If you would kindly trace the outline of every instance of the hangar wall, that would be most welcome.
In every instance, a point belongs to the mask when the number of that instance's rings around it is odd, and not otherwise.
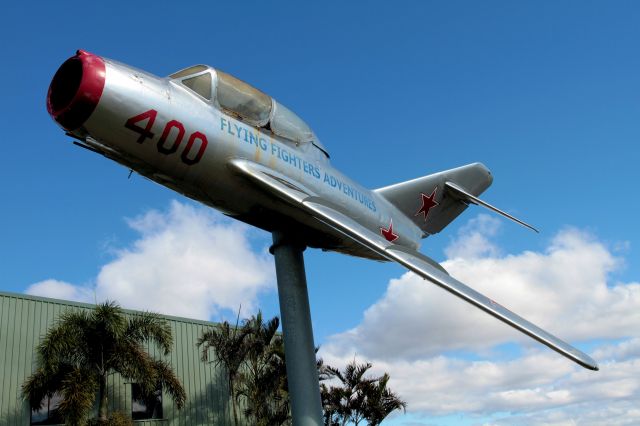
[[[21,395],[21,385],[35,368],[35,350],[41,339],[62,313],[67,310],[91,310],[93,305],[12,293],[0,292],[0,426],[22,426],[31,424],[31,408]],[[178,411],[169,395],[162,394],[162,418],[155,420],[138,420],[135,425],[232,425],[227,386],[224,372],[215,367],[215,363],[202,363],[196,343],[203,330],[216,324],[207,322],[168,316],[160,316],[171,325],[174,342],[171,354],[165,357],[152,347],[147,349],[152,356],[169,361],[184,387],[187,395],[185,407]],[[118,374],[109,378],[109,412],[120,411],[130,416],[132,409],[132,384],[124,381]],[[126,314],[131,315],[137,312],[125,310]]]

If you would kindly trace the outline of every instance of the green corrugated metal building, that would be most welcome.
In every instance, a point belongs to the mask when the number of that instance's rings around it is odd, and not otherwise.
[[[35,368],[35,350],[41,339],[64,310],[90,310],[94,305],[17,294],[0,292],[0,426],[32,425],[31,408],[21,397],[21,385]],[[150,355],[169,361],[183,385],[187,395],[185,407],[181,410],[176,409],[169,395],[162,395],[162,419],[140,420],[135,424],[172,425],[232,425],[225,374],[212,363],[202,363],[196,343],[203,330],[216,324],[207,322],[176,317],[162,316],[171,326],[174,342],[171,354],[165,357],[155,352],[155,348],[149,348]],[[130,416],[132,412],[132,383],[125,383],[118,375],[109,377],[109,412],[120,411]],[[129,315],[137,312],[124,310]]]

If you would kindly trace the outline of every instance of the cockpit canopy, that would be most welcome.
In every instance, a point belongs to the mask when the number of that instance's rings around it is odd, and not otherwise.
[[[204,65],[197,65],[185,69],[171,75],[170,78],[178,81],[204,99],[211,102],[232,115],[252,125],[269,130],[276,135],[298,144],[311,143],[317,147],[329,158],[328,153],[310,128],[300,117],[268,95],[248,84],[228,74]]]

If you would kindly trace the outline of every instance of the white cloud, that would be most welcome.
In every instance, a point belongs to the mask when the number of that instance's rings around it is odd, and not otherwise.
[[[640,337],[636,337],[631,339],[623,341],[617,345],[600,348],[594,352],[594,355],[597,359],[608,360],[612,359],[625,360],[633,358],[640,358]]]
[[[640,328],[640,284],[634,283],[610,286],[607,281],[608,276],[620,262],[603,246],[588,235],[572,229],[559,232],[544,253],[525,252],[518,255],[474,257],[479,251],[470,247],[471,257],[459,257],[441,263],[452,275],[538,325],[568,340],[577,341],[599,338],[622,338],[634,335]],[[423,280],[413,273],[406,273],[399,278],[391,280],[383,297],[365,311],[363,322],[355,328],[334,337],[331,343],[349,352],[357,348],[358,352],[369,356],[397,358],[431,355],[453,350],[486,351],[498,344],[511,341],[533,344],[530,339],[473,307]],[[475,238],[483,248],[487,242]]]
[[[365,311],[362,322],[351,330],[332,336],[320,351],[329,365],[343,366],[356,352],[360,359],[371,361],[377,373],[390,372],[390,386],[408,401],[408,411],[431,416],[468,414],[471,418],[492,418],[491,424],[600,424],[609,416],[608,424],[631,424],[640,422],[640,411],[631,407],[640,406],[640,283],[611,284],[611,275],[622,263],[609,249],[589,235],[574,229],[565,229],[555,236],[544,252],[525,252],[515,255],[503,255],[490,239],[498,230],[493,222],[478,217],[471,225],[478,226],[478,231],[461,234],[447,249],[448,260],[442,264],[455,277],[560,337],[571,342],[609,340],[614,342],[592,351],[594,358],[600,362],[601,372],[585,370],[482,312],[410,273],[390,281],[386,293]],[[518,414],[499,420],[505,412]]]
[[[448,259],[464,258],[465,259],[473,259],[485,256],[496,257],[500,252],[498,247],[490,241],[490,237],[493,237],[499,232],[501,221],[493,216],[485,214],[480,214],[459,229],[458,236],[445,250],[445,254]]]
[[[266,252],[257,252],[251,248],[249,237],[250,228],[242,224],[230,222],[213,210],[173,201],[168,210],[163,212],[153,210],[128,221],[129,226],[140,235],[129,247],[115,251],[115,258],[101,268],[92,288],[77,286],[53,280],[49,280],[32,285],[26,290],[29,294],[83,301],[117,300],[124,308],[151,310],[167,314],[200,319],[210,319],[224,309],[237,310],[241,303],[245,312],[253,312],[259,292],[272,287],[274,274],[272,257]]]
[[[87,287],[76,286],[66,282],[53,279],[48,279],[31,285],[26,289],[25,293],[44,297],[55,298],[66,300],[72,300],[76,301],[89,302],[93,300],[94,293],[92,289]]]

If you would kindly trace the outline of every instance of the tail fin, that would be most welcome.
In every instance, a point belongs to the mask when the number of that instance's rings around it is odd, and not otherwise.
[[[438,233],[450,223],[467,208],[470,201],[449,189],[446,183],[451,182],[464,189],[467,193],[477,196],[482,193],[491,185],[493,178],[490,171],[481,163],[476,163],[440,172],[412,180],[377,189],[375,191],[397,207],[406,215],[413,219],[414,223],[424,231],[425,235]]]

